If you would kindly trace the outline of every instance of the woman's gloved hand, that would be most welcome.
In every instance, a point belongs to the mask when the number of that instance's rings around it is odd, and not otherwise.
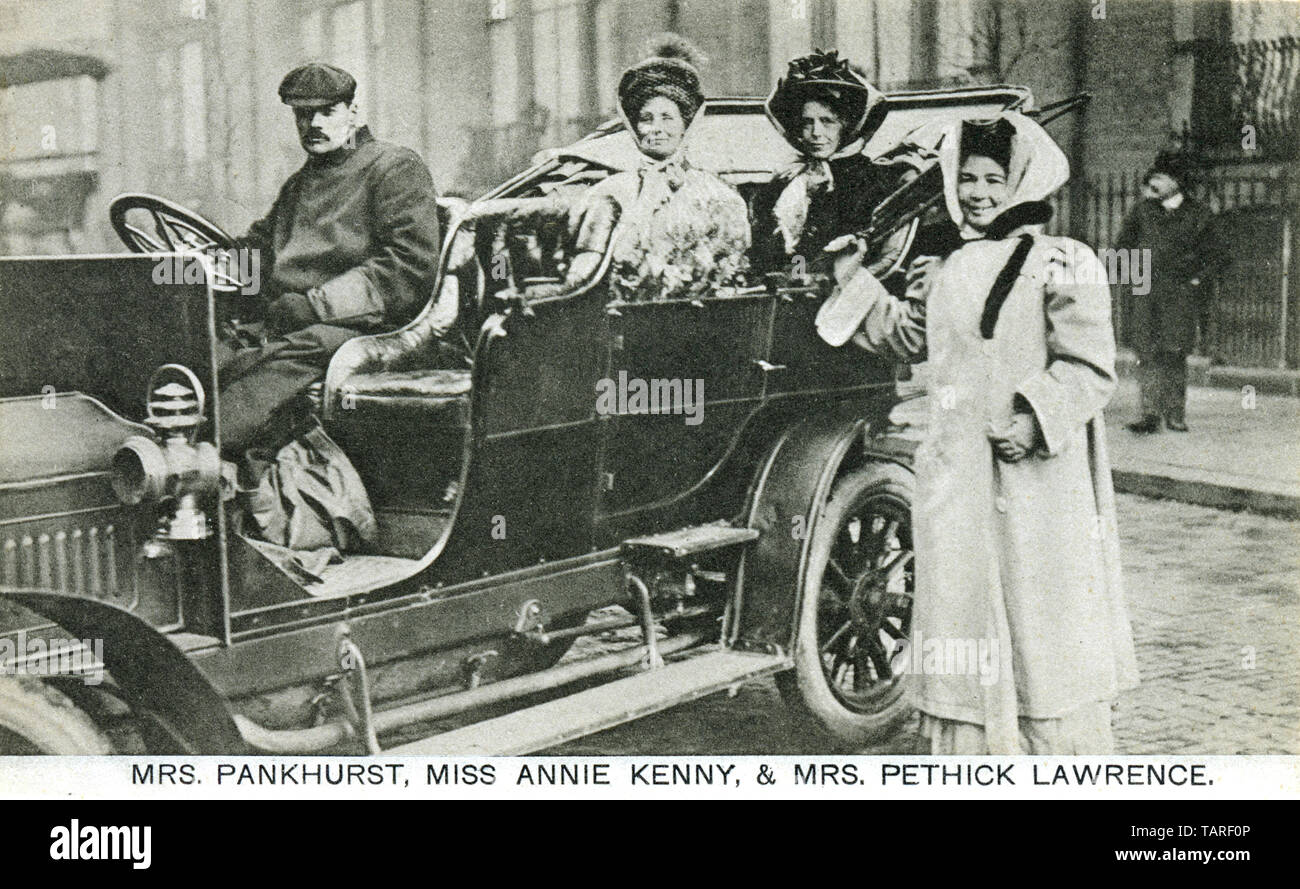
[[[866,253],[866,242],[852,234],[846,234],[833,239],[823,248],[823,252],[832,256],[833,279],[841,286],[845,285],[862,266],[862,260]]]
[[[1042,438],[1034,414],[1017,412],[1012,415],[1009,421],[1001,425],[991,424],[988,431],[988,437],[998,457],[1006,462],[1014,463],[1023,459],[1042,444]]]
[[[309,300],[304,294],[293,292],[283,293],[266,308],[265,319],[268,327],[278,333],[283,334],[302,329],[320,320]]]
[[[927,298],[932,281],[934,275],[942,265],[942,260],[936,256],[919,256],[914,258],[906,273],[906,285],[905,296],[909,299],[923,302]]]

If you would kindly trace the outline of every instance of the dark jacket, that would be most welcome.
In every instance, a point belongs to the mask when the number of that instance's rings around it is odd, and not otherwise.
[[[783,236],[778,230],[773,211],[778,199],[790,180],[788,176],[778,176],[757,189],[751,202],[752,245],[751,266],[761,273],[787,269],[792,255],[796,253],[810,262],[819,256],[826,245],[835,238],[864,228],[876,206],[899,187],[905,167],[876,164],[863,154],[830,161],[834,188],[814,192],[811,198],[806,223],[793,253],[787,253]]]
[[[1177,209],[1169,211],[1154,199],[1144,199],[1130,211],[1115,242],[1115,249],[1130,251],[1150,250],[1149,262],[1144,259],[1149,277],[1145,286],[1135,287],[1149,292],[1137,293],[1132,279],[1118,282],[1121,298],[1129,307],[1131,319],[1127,329],[1128,344],[1140,353],[1148,354],[1159,351],[1190,353],[1195,346],[1197,322],[1206,310],[1212,289],[1210,279],[1227,261],[1213,232],[1213,217],[1208,207],[1187,196]],[[1134,255],[1130,253],[1128,263],[1132,265]]]
[[[239,245],[262,250],[262,268],[270,270],[261,292],[268,303],[287,291],[306,294],[322,322],[361,330],[400,325],[415,315],[430,299],[441,244],[435,190],[428,168],[414,151],[375,139],[364,126],[356,132],[355,147],[344,147],[324,155],[314,155],[286,181],[268,215],[254,224]]]

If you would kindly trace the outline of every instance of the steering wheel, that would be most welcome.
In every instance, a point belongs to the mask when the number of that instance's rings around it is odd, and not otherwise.
[[[214,291],[233,292],[240,290],[243,284],[237,275],[237,268],[232,273],[229,252],[236,247],[234,239],[221,228],[198,214],[164,198],[144,193],[125,193],[114,198],[109,207],[110,221],[116,233],[130,251],[138,253],[175,253],[207,255],[212,261],[208,274]]]

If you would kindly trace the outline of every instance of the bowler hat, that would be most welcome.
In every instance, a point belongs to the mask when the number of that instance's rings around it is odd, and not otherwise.
[[[1166,150],[1159,153],[1150,169],[1143,175],[1143,183],[1148,182],[1155,174],[1165,174],[1174,180],[1182,191],[1186,192],[1195,179],[1195,165],[1193,160],[1187,152],[1178,150]]]
[[[312,106],[329,106],[340,102],[351,103],[356,93],[356,81],[349,73],[338,67],[324,63],[314,62],[296,68],[288,73],[281,82],[278,92],[282,102],[293,107]]]

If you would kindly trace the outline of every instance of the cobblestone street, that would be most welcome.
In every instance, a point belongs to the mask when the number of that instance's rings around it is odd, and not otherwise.
[[[1137,646],[1142,685],[1122,698],[1114,720],[1118,752],[1130,754],[1300,754],[1300,522],[1125,495],[1118,499],[1128,600]],[[734,699],[720,694],[548,751],[559,754],[786,754],[826,752],[792,723],[771,680],[744,687]],[[919,738],[909,730],[873,753],[916,753]]]
[[[1233,754],[1300,753],[1300,613],[1299,527],[1298,523],[1177,503],[1126,497],[1121,506],[1126,581],[1143,683],[1121,701],[1116,721],[1118,747],[1125,753]]]

